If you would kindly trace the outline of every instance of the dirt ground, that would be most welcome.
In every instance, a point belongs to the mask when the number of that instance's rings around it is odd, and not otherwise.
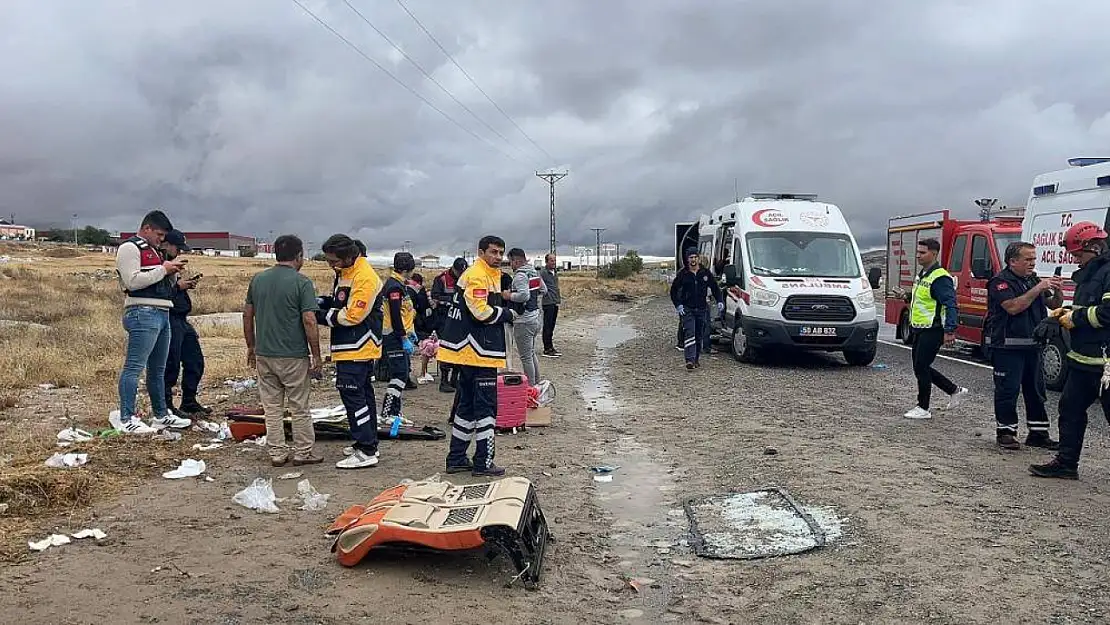
[[[176,460],[201,453],[215,481],[156,479],[128,491],[123,497],[42,526],[40,535],[97,526],[110,536],[99,543],[76,541],[0,570],[0,609],[20,623],[483,623],[1106,623],[1110,618],[1107,572],[1110,459],[1103,430],[1092,434],[1079,482],[1040,482],[1026,475],[1025,465],[1045,457],[1035,452],[1000,453],[993,445],[988,371],[946,362],[976,394],[964,407],[922,423],[901,419],[914,394],[907,352],[884,346],[876,367],[850,368],[835,356],[793,356],[769,365],[739,365],[727,353],[709,356],[700,370],[687,372],[673,347],[675,319],[668,303],[656,298],[566,320],[556,333],[564,358],[540,363],[558,390],[554,427],[497,437],[498,463],[534,482],[556,539],[547,557],[540,589],[503,588],[507,572],[471,555],[372,556],[351,570],[337,565],[322,530],[341,510],[407,478],[422,478],[441,470],[447,442],[384,442],[378,468],[341,473],[328,464],[303,469],[304,476],[332,499],[324,512],[303,512],[287,501],[278,515],[255,514],[230,500],[255,477],[273,477],[294,469],[273,469],[257,446],[237,445],[206,453],[189,451],[201,435],[189,434]],[[805,506],[829,507],[844,521],[843,534],[823,549],[793,556],[746,562],[702,560],[691,553],[682,501],[691,496],[749,490],[768,485],[784,486]],[[425,386],[406,395],[410,417],[432,424],[444,422],[449,397]],[[594,482],[589,465],[619,465],[610,483]],[[314,393],[316,406],[335,405],[335,391],[325,386]],[[292,495],[296,481],[273,481],[279,497]],[[341,440],[320,446],[331,461],[340,458]]]

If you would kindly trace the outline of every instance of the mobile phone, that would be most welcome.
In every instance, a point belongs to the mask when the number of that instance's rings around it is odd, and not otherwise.
[[[1054,271],[1053,275],[1057,277],[1061,277],[1062,275],[1062,266],[1057,266]]]

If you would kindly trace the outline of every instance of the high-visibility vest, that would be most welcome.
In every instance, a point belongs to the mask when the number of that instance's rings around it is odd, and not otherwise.
[[[934,281],[943,277],[952,277],[943,267],[938,267],[931,272],[924,276],[918,278],[915,282],[910,306],[911,312],[911,326],[916,329],[932,328],[937,317],[938,302],[932,297],[931,288]],[[940,323],[944,325],[946,311],[940,310]]]

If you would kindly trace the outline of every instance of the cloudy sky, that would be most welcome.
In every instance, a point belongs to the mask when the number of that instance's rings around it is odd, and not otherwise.
[[[1110,154],[1110,76],[1103,53],[1110,3],[1101,1],[991,0],[789,0],[565,0],[557,5],[503,0],[348,0],[360,13],[472,112],[459,106],[341,0],[300,0],[314,13],[453,120],[453,123],[338,39],[290,0],[123,1],[119,0],[5,0],[0,7],[0,213],[24,222],[69,224],[70,216],[112,230],[133,228],[146,208],[164,206],[181,230],[219,229],[255,236],[291,232],[317,244],[334,231],[360,235],[374,249],[395,249],[408,239],[418,251],[461,251],[486,232],[500,233],[513,245],[542,250],[548,238],[547,185],[535,177],[536,169],[567,167],[571,175],[558,185],[560,244],[593,244],[592,227],[606,227],[604,238],[647,253],[668,254],[673,222],[730,202],[735,190],[816,192],[845,209],[864,247],[880,243],[887,216],[945,205],[972,213],[972,199],[987,196],[1020,206],[1034,174],[1063,166],[1069,156]],[[507,116],[498,111],[403,9],[408,8]]]

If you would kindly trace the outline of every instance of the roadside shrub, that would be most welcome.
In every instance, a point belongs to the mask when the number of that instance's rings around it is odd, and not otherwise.
[[[643,260],[638,254],[636,250],[630,250],[624,257],[608,265],[601,270],[601,277],[607,279],[626,279],[641,272],[643,268]]]

